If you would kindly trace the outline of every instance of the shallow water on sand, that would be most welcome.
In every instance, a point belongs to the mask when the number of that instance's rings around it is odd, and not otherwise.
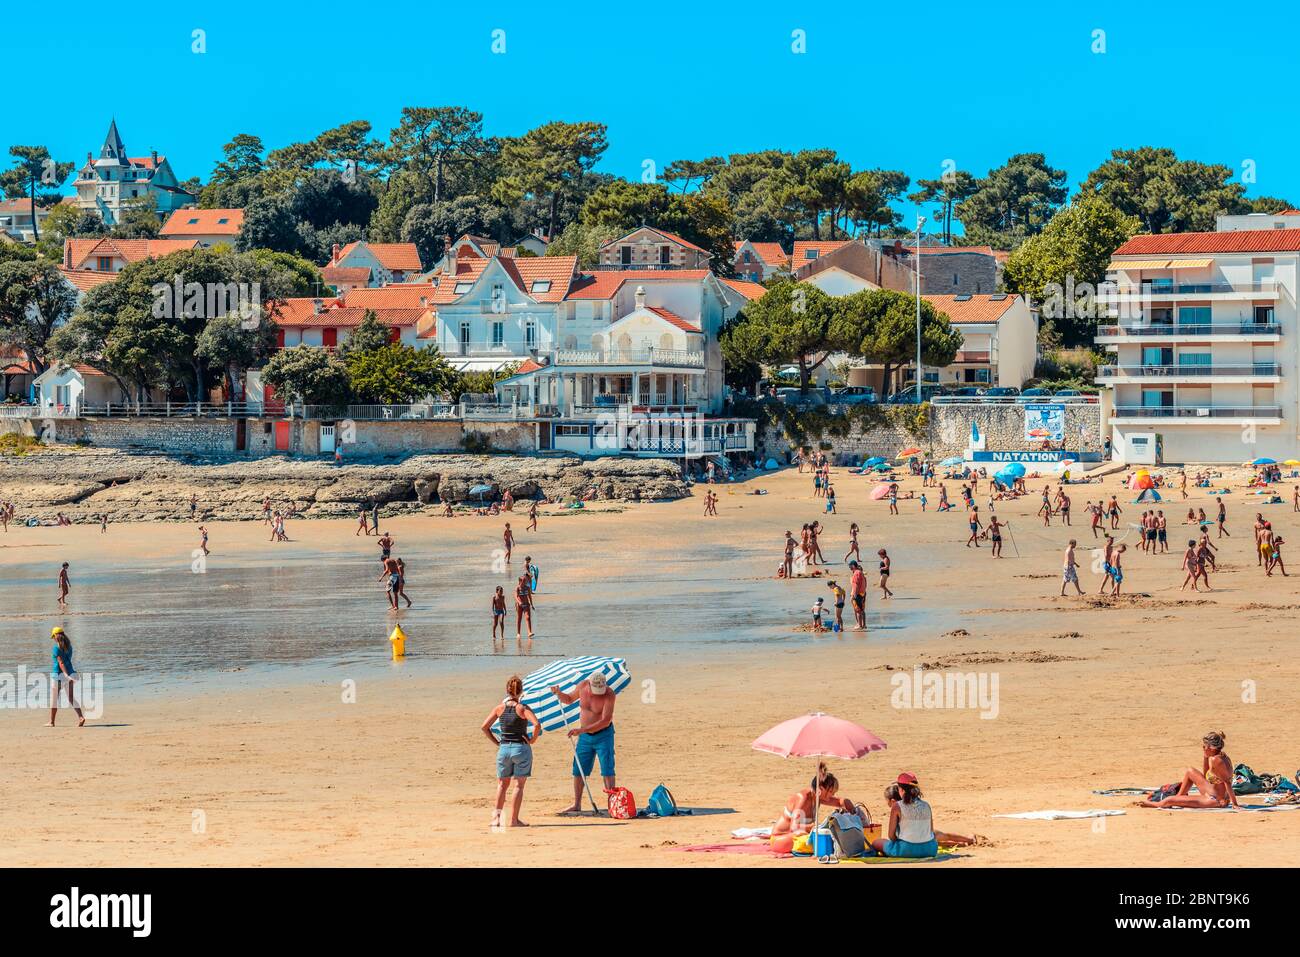
[[[533,656],[536,667],[560,655],[603,654],[634,658],[642,667],[662,655],[707,657],[760,653],[756,647],[797,647],[813,642],[867,640],[859,633],[814,635],[793,630],[818,594],[829,598],[822,578],[791,587],[753,578],[757,553],[706,542],[676,545],[671,574],[637,562],[635,555],[613,557],[598,581],[590,578],[590,562],[550,559],[542,564],[533,642],[515,640],[512,589],[522,561],[501,575],[454,552],[440,554],[434,546],[405,550],[412,609],[389,613],[375,558],[323,553],[292,544],[258,555],[213,555],[200,575],[183,562],[164,565],[126,555],[77,562],[67,611],[57,612],[48,568],[10,567],[0,583],[0,671],[49,669],[49,627],[63,625],[73,640],[78,672],[102,672],[109,687],[164,691],[197,684],[228,687],[278,683],[281,679],[328,680],[393,668],[387,636],[396,622],[407,632],[405,671],[419,673],[503,666],[502,657]],[[958,612],[904,597],[884,608],[871,596],[868,635],[898,637],[923,624],[927,635],[958,621]],[[508,638],[503,645],[490,642],[490,595],[500,583],[508,598]],[[510,661],[510,670],[532,671],[534,663]],[[847,578],[845,566],[833,565],[829,571]]]

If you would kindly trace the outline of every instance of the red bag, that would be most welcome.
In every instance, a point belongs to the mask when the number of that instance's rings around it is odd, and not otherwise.
[[[634,797],[631,791],[624,787],[618,787],[611,789],[605,789],[608,799],[608,812],[611,819],[631,819],[636,817],[637,813]]]

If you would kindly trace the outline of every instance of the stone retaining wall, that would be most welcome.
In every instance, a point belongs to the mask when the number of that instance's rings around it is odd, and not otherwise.
[[[1032,445],[1024,438],[1025,415],[1021,404],[972,403],[931,405],[929,427],[920,437],[892,424],[863,427],[856,422],[847,436],[809,435],[807,444],[815,448],[828,443],[828,454],[861,457],[882,456],[890,459],[902,448],[913,446],[921,447],[931,458],[940,459],[963,454],[969,447],[972,421],[976,424],[985,441],[985,449],[992,451],[1028,450]],[[1100,404],[1066,404],[1065,425],[1066,446],[1070,451],[1102,452]],[[791,443],[779,427],[767,426],[759,434],[761,454],[778,457],[787,456],[792,452]]]

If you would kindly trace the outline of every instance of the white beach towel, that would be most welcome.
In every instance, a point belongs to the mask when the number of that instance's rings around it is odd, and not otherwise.
[[[994,817],[1030,820],[1045,820],[1078,819],[1125,815],[1123,810],[1106,810],[1094,809],[1085,811],[1063,810],[1046,810],[994,815]]]
[[[755,838],[770,838],[772,829],[769,825],[768,827],[752,828],[737,828],[730,833],[733,838],[743,840]]]

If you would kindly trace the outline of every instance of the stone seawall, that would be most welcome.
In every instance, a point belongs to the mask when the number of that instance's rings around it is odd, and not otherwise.
[[[267,497],[281,511],[292,503],[301,518],[350,516],[372,501],[381,502],[386,513],[440,508],[443,502],[473,504],[495,500],[507,490],[517,499],[567,500],[574,497],[622,501],[667,500],[688,494],[677,463],[661,459],[606,458],[586,461],[573,456],[459,455],[416,455],[386,464],[335,464],[278,457],[200,462],[93,448],[75,449],[56,447],[22,456],[0,456],[0,499],[16,503],[18,519],[52,519],[60,511],[75,521],[89,521],[104,512],[114,521],[163,521],[188,520],[190,495],[198,497],[197,518],[215,520],[260,520],[262,500]],[[489,487],[482,496],[469,493],[476,485]]]
[[[828,454],[860,458],[879,456],[891,458],[902,448],[916,445],[934,460],[961,455],[969,448],[972,422],[976,425],[989,451],[1017,451],[1032,448],[1025,436],[1025,411],[1021,404],[970,403],[929,405],[928,424],[917,433],[898,425],[854,421],[846,436],[809,432],[803,444],[816,448],[825,448]],[[1102,452],[1100,405],[1092,403],[1066,404],[1065,423],[1066,447],[1072,451]],[[759,431],[762,454],[779,457],[790,455],[795,444],[780,426],[769,425]]]

